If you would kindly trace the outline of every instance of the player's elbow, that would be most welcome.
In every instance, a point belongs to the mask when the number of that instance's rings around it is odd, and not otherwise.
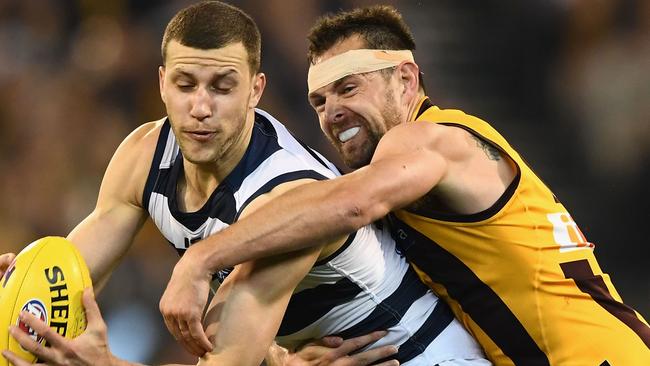
[[[346,222],[350,231],[354,231],[379,219],[380,219],[390,212],[389,211],[388,207],[380,202],[375,202],[371,200],[357,200],[355,201],[350,201],[345,207],[343,211],[343,222]]]
[[[372,223],[382,218],[391,211],[390,202],[386,198],[385,190],[379,189],[381,185],[369,183],[364,183],[365,176],[352,174],[338,179],[331,180],[330,182],[339,183],[332,189],[328,190],[327,195],[322,198],[322,202],[327,202],[327,210],[335,212],[333,216],[325,215],[336,221],[323,224],[340,228],[338,234],[346,234],[355,231],[364,226]]]

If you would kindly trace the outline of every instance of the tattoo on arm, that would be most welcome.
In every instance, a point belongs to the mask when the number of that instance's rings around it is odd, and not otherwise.
[[[497,149],[492,145],[484,141],[478,137],[473,135],[472,134],[472,138],[477,142],[477,147],[481,148],[490,160],[497,161],[501,159],[500,153],[498,149]]]

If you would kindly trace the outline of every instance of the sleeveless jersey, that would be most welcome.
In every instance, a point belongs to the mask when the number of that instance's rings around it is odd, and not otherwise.
[[[497,202],[485,211],[469,215],[455,215],[436,211],[432,206],[398,210],[391,216],[395,238],[409,261],[414,264],[421,278],[452,307],[455,314],[475,336],[493,362],[498,365],[650,365],[650,329],[640,314],[623,304],[608,275],[602,272],[593,253],[594,245],[587,241],[566,209],[500,134],[484,121],[457,110],[442,110],[433,106],[426,97],[421,102],[415,119],[464,129],[492,145],[510,158],[517,166],[516,177]]]
[[[294,291],[289,303],[276,338],[279,344],[291,349],[311,339],[336,334],[346,338],[363,335],[376,330],[389,330],[388,335],[366,348],[373,348],[388,344],[399,345],[398,360],[404,365],[432,365],[450,359],[476,359],[475,364],[484,366],[487,362],[478,344],[454,317],[448,305],[438,299],[426,285],[422,284],[414,270],[395,249],[395,243],[387,229],[366,226],[349,236],[346,242],[334,254],[318,261]],[[188,213],[178,210],[176,188],[179,177],[183,174],[183,159],[168,120],[163,125],[145,189],[143,202],[154,222],[164,236],[181,254],[193,243],[221,230],[235,222],[248,203],[282,183],[305,178],[320,180],[339,176],[337,168],[316,152],[295,139],[283,125],[266,112],[257,109],[250,143],[241,161],[216,189],[203,207],[196,212]],[[215,288],[229,273],[229,269],[215,274]]]

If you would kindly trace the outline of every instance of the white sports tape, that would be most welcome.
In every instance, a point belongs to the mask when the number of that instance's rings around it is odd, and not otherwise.
[[[368,49],[356,49],[347,51],[341,54],[337,55],[317,64],[310,66],[308,77],[308,88],[310,93],[324,86],[349,75],[370,72],[396,66],[405,61],[415,62],[411,50],[390,50]]]

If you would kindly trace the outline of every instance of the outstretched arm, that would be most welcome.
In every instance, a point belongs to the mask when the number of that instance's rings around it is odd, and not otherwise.
[[[123,141],[114,154],[104,174],[96,205],[92,213],[74,228],[67,237],[79,250],[88,265],[95,290],[100,291],[113,269],[128,250],[137,232],[144,222],[146,212],[141,206],[142,194],[159,132],[160,122],[150,122],[141,126],[134,131]],[[0,278],[14,258],[15,254],[7,253],[0,256]]]
[[[412,123],[394,128],[383,137],[376,151],[371,164],[347,175],[330,180],[314,182],[297,187],[273,200],[260,209],[226,229],[194,245],[188,252],[205,270],[213,272],[249,260],[325,243],[338,236],[347,234],[384,216],[392,210],[409,204],[426,194],[443,179],[448,169],[448,157],[442,154],[435,148],[438,143],[440,132],[433,124]]]
[[[107,168],[100,188],[96,206],[91,214],[87,217],[71,231],[67,238],[78,247],[88,266],[93,282],[95,291],[99,292],[109,277],[112,271],[128,250],[137,232],[145,221],[146,212],[142,207],[142,196],[160,128],[161,122],[150,122],[139,127],[126,138],[117,149]]]

